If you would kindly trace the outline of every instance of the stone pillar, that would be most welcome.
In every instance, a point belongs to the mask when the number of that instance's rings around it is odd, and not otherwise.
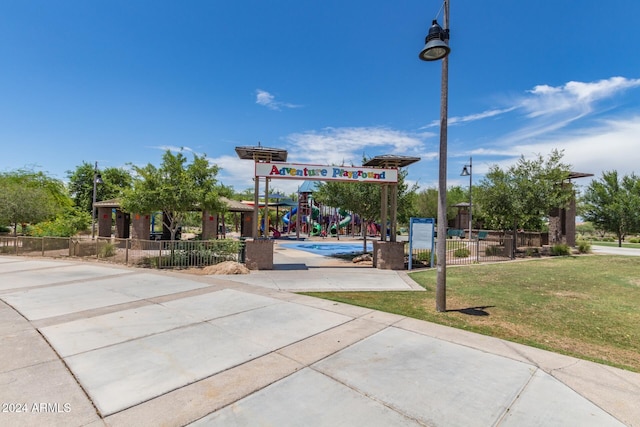
[[[274,243],[272,240],[264,239],[255,239],[245,241],[245,264],[249,270],[273,270],[273,263]]]
[[[132,238],[139,240],[150,240],[150,214],[134,214],[132,221]]]
[[[404,257],[404,242],[376,241],[374,239],[373,250],[374,251],[373,258],[373,266],[379,269],[400,270],[404,270],[405,266]]]
[[[116,238],[126,239],[130,237],[130,215],[127,213],[125,213],[118,209],[116,209]]]
[[[253,223],[254,211],[250,212],[243,212],[241,215],[241,237],[252,237],[253,233]]]
[[[111,237],[112,219],[112,208],[100,207],[98,209],[98,237],[104,237],[109,238]]]
[[[568,246],[575,247],[576,245],[576,202],[575,197],[572,197],[569,205],[566,210],[566,242]]]
[[[211,240],[217,238],[217,233],[218,223],[216,215],[211,215],[208,211],[204,211],[202,217],[202,240]]]

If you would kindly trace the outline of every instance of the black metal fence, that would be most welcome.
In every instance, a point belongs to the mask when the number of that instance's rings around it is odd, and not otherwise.
[[[513,239],[508,236],[501,236],[491,240],[483,239],[450,239],[446,240],[446,265],[462,265],[479,263],[507,261],[513,259]],[[423,250],[413,249],[411,256],[413,268],[429,266],[431,259],[431,251],[427,250]],[[434,264],[437,262],[434,254]]]
[[[242,261],[242,257],[244,242],[236,240],[226,239],[203,241],[163,241],[105,238],[87,239],[50,237],[0,236],[0,254],[11,255],[60,258],[69,257],[89,258],[112,263],[153,268],[178,268],[201,267],[216,264],[225,261]]]

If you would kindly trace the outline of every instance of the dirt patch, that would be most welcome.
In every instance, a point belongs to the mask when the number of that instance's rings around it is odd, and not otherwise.
[[[232,261],[226,261],[221,263],[203,268],[201,269],[195,268],[184,270],[183,271],[188,274],[205,275],[227,275],[246,274],[250,274],[250,270],[243,264]]]

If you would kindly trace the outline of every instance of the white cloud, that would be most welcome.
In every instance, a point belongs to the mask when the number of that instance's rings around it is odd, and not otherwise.
[[[260,105],[264,106],[272,110],[278,111],[282,108],[299,108],[299,105],[278,101],[275,100],[275,96],[268,92],[257,88],[256,93],[256,103]]]
[[[361,164],[363,156],[372,157],[379,154],[390,154],[415,156],[424,149],[423,139],[434,136],[432,133],[412,133],[381,127],[348,127],[346,128],[326,128],[320,131],[313,131],[292,134],[286,137],[286,141],[290,144],[290,157],[296,161],[320,164]]]
[[[510,112],[516,109],[518,107],[508,107],[510,108],[498,109],[493,109],[489,110],[479,113],[463,116],[456,116],[447,118],[447,125],[452,126],[463,123],[471,122],[497,116],[503,114]],[[440,120],[435,120],[421,129],[436,127],[440,126]]]
[[[180,151],[189,152],[195,152],[189,147],[183,147],[168,145],[162,145],[158,146],[153,146],[149,148],[151,148],[163,151],[180,152]]]
[[[614,77],[594,82],[581,82],[571,81],[560,87],[553,87],[546,85],[539,85],[528,91],[532,96],[522,99],[520,106],[527,112],[528,117],[536,117],[566,111],[572,111],[583,115],[592,111],[596,102],[609,98],[627,89],[640,86],[640,79],[629,79],[621,77]]]
[[[579,172],[592,173],[598,176],[605,170],[616,170],[621,174],[629,174],[639,169],[636,154],[640,132],[640,115],[632,118],[602,121],[596,125],[566,134],[559,138],[550,138],[531,144],[520,145],[514,148],[522,153],[548,153],[554,148],[564,150],[564,162],[572,164],[572,169]]]

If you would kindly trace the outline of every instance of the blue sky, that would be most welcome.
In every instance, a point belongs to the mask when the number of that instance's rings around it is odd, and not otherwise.
[[[215,1],[58,1],[4,0],[0,7],[0,172],[29,166],[62,179],[81,162],[98,162],[100,167],[159,164],[164,150],[180,148],[206,155],[222,168],[219,180],[240,190],[252,187],[253,162],[238,160],[234,147],[258,145],[288,149],[290,162],[317,164],[360,164],[363,155],[397,154],[421,157],[421,161],[409,167],[409,180],[423,187],[437,187],[441,63],[418,60],[431,20],[437,17],[443,3],[435,0]],[[472,155],[476,183],[492,164],[508,167],[522,155],[548,154],[554,147],[565,152],[564,160],[576,171],[599,174],[610,169],[625,175],[638,170],[640,133],[640,2],[633,0],[594,1],[542,0],[527,2],[508,0],[451,0],[451,52],[449,63],[448,185],[468,185],[468,179],[458,175]],[[296,189],[297,181],[273,181],[271,187],[289,194]]]

